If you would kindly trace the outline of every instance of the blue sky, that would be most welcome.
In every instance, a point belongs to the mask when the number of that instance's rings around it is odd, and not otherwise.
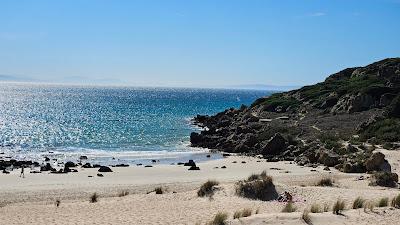
[[[73,0],[55,1],[34,0],[28,1],[0,0],[0,75],[25,76],[33,80],[67,83],[93,83],[141,86],[221,87],[245,84],[302,85],[320,82],[328,75],[347,67],[364,65],[383,58],[400,56],[400,0],[244,0],[182,1],[154,0],[141,1],[105,0]]]

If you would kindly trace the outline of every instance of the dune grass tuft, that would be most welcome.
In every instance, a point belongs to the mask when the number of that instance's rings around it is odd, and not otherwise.
[[[375,206],[374,202],[370,201],[368,201],[364,203],[364,212],[367,212],[367,209],[372,212],[373,212]]]
[[[345,208],[346,205],[344,201],[339,199],[338,199],[333,206],[333,209],[332,210],[334,214],[338,215],[342,214],[342,212]]]
[[[323,178],[317,182],[317,186],[329,187],[333,186],[334,180],[331,178]]]
[[[98,202],[98,197],[99,197],[97,193],[96,192],[94,193],[90,196],[89,202],[91,203],[95,203]]]
[[[198,191],[197,194],[200,197],[208,196],[212,196],[213,195],[216,188],[214,187],[216,186],[220,183],[214,180],[209,180],[203,184]]]
[[[156,187],[154,190],[155,193],[158,194],[163,194],[164,193],[164,189],[161,187]]]
[[[330,205],[327,203],[325,203],[323,207],[323,211],[325,212],[329,212],[330,210]]]
[[[310,210],[311,213],[322,213],[322,209],[321,209],[320,205],[319,205],[316,203],[315,203],[311,205]]]
[[[353,209],[357,209],[362,208],[364,207],[365,199],[361,198],[362,197],[357,197],[354,201],[352,207]]]
[[[379,201],[378,200],[377,207],[386,207],[390,204],[388,204],[389,202],[389,198],[385,197],[383,199],[382,197]]]
[[[205,225],[227,225],[228,214],[226,213],[218,212],[215,216],[212,221],[209,222]]]
[[[391,202],[391,206],[396,208],[400,208],[400,194],[397,195],[397,196],[393,198]]]
[[[289,201],[282,210],[282,212],[287,213],[291,213],[296,211],[298,209],[294,206],[293,202]]]
[[[312,224],[311,220],[310,215],[309,216],[310,210],[309,212],[306,208],[303,212],[302,216],[302,220],[307,224],[310,225]]]
[[[129,191],[125,190],[123,190],[118,193],[118,197],[123,197],[129,195]]]
[[[236,211],[233,216],[234,219],[238,219],[244,217],[248,217],[252,215],[252,210],[248,208],[244,208],[246,209]]]

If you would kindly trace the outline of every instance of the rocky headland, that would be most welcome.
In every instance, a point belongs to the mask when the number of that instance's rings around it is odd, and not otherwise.
[[[269,161],[289,160],[301,165],[313,166],[320,165],[337,168],[341,171],[349,173],[355,172],[390,171],[390,166],[381,153],[374,153],[375,147],[379,145],[387,149],[396,148],[400,137],[400,58],[389,58],[363,67],[349,68],[331,75],[323,82],[287,92],[277,93],[270,96],[258,99],[249,106],[242,106],[238,109],[231,108],[212,116],[204,115],[198,115],[193,120],[196,125],[205,128],[200,133],[192,132],[190,138],[192,146],[201,147],[233,153],[239,153],[251,155],[261,155]]]

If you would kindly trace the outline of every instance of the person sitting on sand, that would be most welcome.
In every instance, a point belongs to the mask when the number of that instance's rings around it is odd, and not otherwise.
[[[24,175],[24,165],[22,165],[21,167],[21,171],[20,178],[22,175],[22,178],[26,177]]]

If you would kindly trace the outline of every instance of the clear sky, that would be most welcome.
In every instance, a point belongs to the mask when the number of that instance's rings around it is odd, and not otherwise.
[[[161,0],[126,1],[120,0],[0,0],[0,75],[25,76],[35,80],[56,82],[122,84],[137,86],[158,86],[221,87],[244,84],[301,85],[322,81],[326,76],[347,67],[364,65],[383,58],[400,56],[400,0],[212,0],[183,0],[179,1]]]

